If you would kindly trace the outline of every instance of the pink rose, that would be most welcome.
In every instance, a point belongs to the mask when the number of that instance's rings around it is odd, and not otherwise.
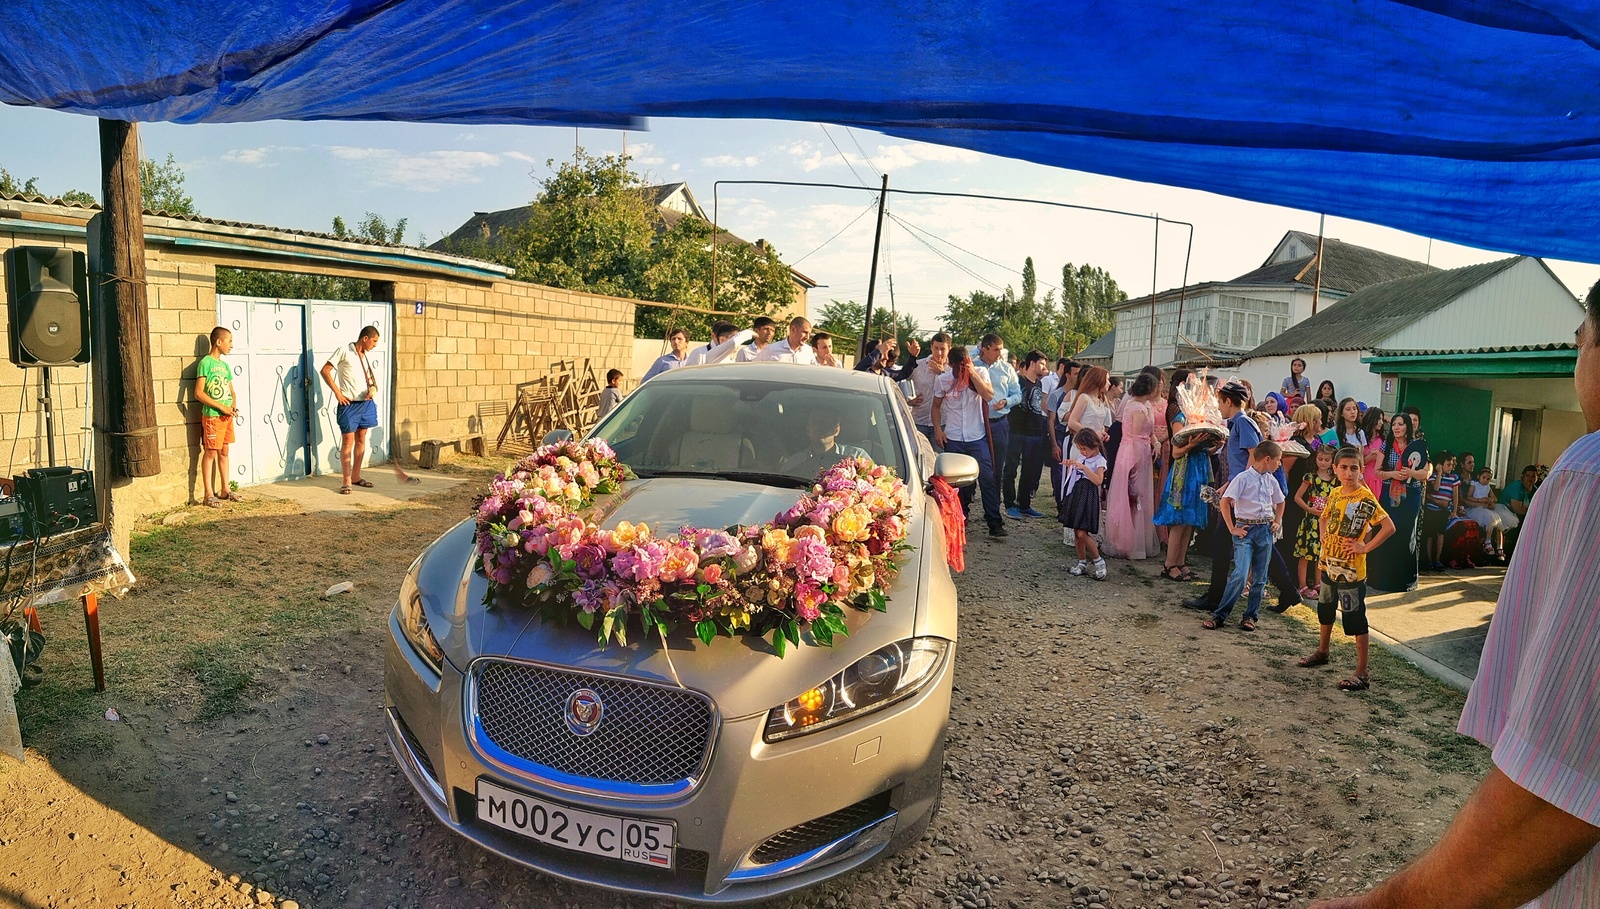
[[[718,563],[712,563],[702,566],[699,572],[698,579],[702,582],[711,585],[716,585],[721,582],[723,573],[722,566]]]

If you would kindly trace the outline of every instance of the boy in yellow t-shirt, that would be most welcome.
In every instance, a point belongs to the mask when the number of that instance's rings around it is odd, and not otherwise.
[[[1317,607],[1320,628],[1319,649],[1297,663],[1303,668],[1327,664],[1334,616],[1340,615],[1345,634],[1355,639],[1357,651],[1356,674],[1339,682],[1340,690],[1361,691],[1370,687],[1368,664],[1369,638],[1365,607],[1366,556],[1395,531],[1395,525],[1364,482],[1362,454],[1353,447],[1341,447],[1335,454],[1335,472],[1340,484],[1329,496],[1319,521],[1322,586]]]

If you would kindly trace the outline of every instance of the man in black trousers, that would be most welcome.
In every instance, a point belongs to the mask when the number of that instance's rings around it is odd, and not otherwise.
[[[1247,468],[1251,450],[1262,440],[1259,428],[1243,408],[1249,393],[1240,383],[1230,382],[1219,388],[1218,396],[1221,412],[1229,427],[1229,435],[1218,456],[1218,488],[1223,488],[1231,477]],[[1219,512],[1213,507],[1210,526],[1212,569],[1210,585],[1203,594],[1182,601],[1182,606],[1214,612],[1223,595],[1232,566],[1233,539],[1222,524]],[[1277,547],[1272,547],[1268,578],[1280,594],[1274,611],[1282,612],[1301,602],[1295,581]],[[1281,486],[1285,483],[1280,466],[1277,474]]]

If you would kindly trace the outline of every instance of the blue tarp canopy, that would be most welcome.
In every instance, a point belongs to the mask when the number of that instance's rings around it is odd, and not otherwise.
[[[116,119],[189,123],[320,119],[631,126],[646,117],[774,118],[838,123],[1085,171],[1186,187],[1370,221],[1479,247],[1594,262],[1600,255],[1600,11],[1579,0],[1106,0],[1047,4],[1000,0],[818,0],[803,3],[738,0],[494,2],[490,0],[10,0],[0,5],[0,101]]]

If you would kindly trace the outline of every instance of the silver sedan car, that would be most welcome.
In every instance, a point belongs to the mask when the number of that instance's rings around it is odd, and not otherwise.
[[[640,477],[596,504],[600,527],[642,521],[664,530],[767,522],[796,503],[820,469],[855,449],[896,470],[913,492],[902,564],[884,612],[846,610],[849,635],[776,654],[764,639],[718,637],[706,644],[685,628],[661,641],[656,635],[600,648],[590,631],[540,622],[537,611],[514,603],[484,605],[486,587],[469,519],[447,532],[418,557],[404,579],[390,624],[385,677],[388,741],[403,771],[438,821],[487,850],[559,878],[630,893],[708,903],[761,899],[815,884],[917,841],[937,810],[957,639],[957,606],[937,503],[925,490],[935,473],[958,485],[973,481],[978,466],[970,457],[934,454],[916,431],[903,396],[888,379],[864,373],[778,362],[682,368],[646,382],[594,429]]]

